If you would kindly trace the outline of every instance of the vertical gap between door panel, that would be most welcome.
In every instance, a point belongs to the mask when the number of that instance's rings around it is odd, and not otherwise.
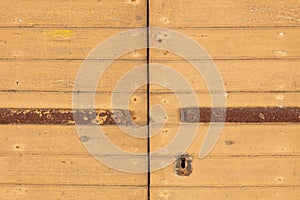
[[[150,26],[149,11],[149,0],[147,0],[147,41],[147,137],[147,153],[148,157],[147,159],[148,163],[147,184],[147,192],[148,200],[150,200],[150,196],[151,190],[150,192],[151,186],[151,170],[150,163],[151,165],[150,156],[150,48],[149,38],[150,34],[149,30]]]

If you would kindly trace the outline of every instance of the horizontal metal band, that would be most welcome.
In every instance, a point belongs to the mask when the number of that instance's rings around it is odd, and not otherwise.
[[[300,108],[298,107],[238,107],[229,107],[225,109],[225,112],[222,112],[225,108],[213,108],[215,109],[204,107],[202,108],[184,108],[180,110],[180,116],[181,122],[195,123],[200,122],[220,122],[224,121],[224,115],[226,112],[225,122],[248,123],[275,122],[291,122],[296,123],[300,122]]]

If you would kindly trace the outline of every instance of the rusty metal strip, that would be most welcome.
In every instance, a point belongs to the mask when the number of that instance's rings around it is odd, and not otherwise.
[[[0,108],[0,124],[24,124],[67,125],[75,125],[74,114],[79,118],[76,120],[76,124],[96,125],[128,125],[132,124],[131,115],[130,111],[126,110],[107,110],[103,109],[93,110],[87,110],[79,109],[75,110],[67,109],[40,109],[12,108],[14,109],[6,108]],[[300,123],[300,108],[298,107],[237,107],[231,107],[226,109],[226,115],[225,122],[246,123],[277,122],[285,122]],[[204,107],[206,108],[184,108],[180,110],[180,118],[181,122],[193,123],[202,122],[211,122],[211,117],[215,117],[212,122],[220,122],[221,116],[217,108],[214,113],[210,108]]]
[[[252,123],[273,122],[283,122],[300,123],[300,108],[298,107],[238,107],[230,107],[226,109],[226,113],[225,122],[244,123]],[[180,110],[180,116],[181,122],[193,123],[202,122],[218,122],[222,121],[222,116],[220,116],[221,111],[219,112],[217,111],[222,109],[221,108],[217,109],[213,112],[211,108],[203,107],[205,108],[184,108]],[[210,121],[212,116],[215,120]]]
[[[83,125],[127,125],[132,123],[131,118],[130,111],[124,110],[106,110],[102,109],[96,110],[87,110],[79,109],[77,110],[67,109],[18,109],[0,108],[0,124],[33,124],[56,125],[75,125],[74,114],[76,115],[76,123]]]

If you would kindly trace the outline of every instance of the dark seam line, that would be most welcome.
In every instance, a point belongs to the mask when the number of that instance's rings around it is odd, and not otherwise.
[[[64,90],[66,91],[50,90],[0,90],[0,93],[56,93],[60,94],[63,93],[67,94],[74,93],[80,93],[84,94],[88,93],[103,94],[111,94],[111,92],[109,91],[72,91]],[[288,90],[284,91],[280,90],[269,90],[256,91],[252,90],[246,91],[247,90],[241,91],[243,90],[227,90],[227,93],[230,94],[246,93],[253,94],[257,93],[258,94],[276,94],[280,93],[291,94],[295,94],[300,93],[300,90]],[[149,93],[155,95],[158,94],[174,94],[173,92],[165,91],[157,91],[153,92]],[[214,94],[214,92],[199,91],[195,90],[195,94]],[[177,91],[176,94],[194,94],[194,93],[182,91]],[[116,91],[112,93],[119,94],[126,94],[131,93],[129,94],[133,93],[129,91],[127,92],[120,92]],[[145,94],[145,91],[141,90],[134,93],[138,94]]]
[[[144,185],[133,185],[123,184],[118,185],[114,184],[108,185],[110,184],[79,184],[81,183],[76,184],[60,183],[55,183],[51,184],[45,183],[0,183],[0,185],[1,187],[6,186],[29,186],[38,187],[42,186],[46,187],[51,186],[55,187],[59,186],[60,187],[109,187],[107,188],[112,187],[121,188],[125,187],[132,188],[138,188],[142,189],[146,186]]]
[[[43,58],[15,58],[9,57],[7,58],[0,58],[0,62],[12,61],[13,62],[28,62],[37,61],[35,62],[42,61],[82,61],[86,60],[95,61],[109,60],[113,60],[112,58],[94,59],[74,58]],[[240,59],[237,55],[237,57],[221,58],[213,58],[214,61],[299,61],[300,57],[288,57],[284,58],[270,57],[260,57],[262,58],[256,57],[240,57]],[[181,59],[169,59],[163,58],[165,59],[152,59],[151,62],[176,62],[181,61],[179,62],[186,61],[187,60]],[[143,58],[139,59],[129,59],[131,58],[125,59],[118,59],[118,61],[123,61],[138,62],[147,61]],[[209,59],[203,59],[199,58],[201,59],[189,59],[189,61],[206,61]]]
[[[9,26],[0,26],[0,30],[3,29],[54,29],[116,29],[114,30],[123,29],[130,29],[147,27],[143,25],[139,26],[124,26],[120,27],[104,26],[103,27],[97,26],[61,26],[41,25],[37,25],[33,27],[25,26],[11,26],[7,25]],[[187,27],[183,26],[164,26],[164,28],[181,29],[226,29],[224,30],[230,29],[228,30],[233,29],[233,30],[238,29],[247,29],[245,30],[252,29],[263,29],[267,30],[274,29],[280,29],[285,28],[292,29],[296,29],[300,28],[300,26],[298,25],[294,25],[285,26],[281,25],[277,26],[266,26],[268,25],[262,26],[254,26],[256,25],[250,26],[242,26],[238,25],[236,26],[191,26]],[[157,26],[159,25],[154,25]]]
[[[55,183],[50,184],[44,183],[0,183],[0,186],[6,186],[10,187],[21,186],[44,187],[48,187],[50,186],[55,187],[59,186],[60,187],[107,187],[109,190],[109,187],[124,188],[122,187],[134,188],[138,188],[142,189],[145,185],[113,185],[105,184],[107,185],[101,184],[75,184]],[[193,189],[202,188],[299,188],[300,186],[300,185],[280,185],[282,186],[274,185],[214,185],[205,184],[201,185],[179,186],[185,188],[182,190],[189,188]],[[152,187],[157,188],[173,188],[178,189],[178,186],[174,185],[157,185]]]
[[[223,159],[241,159],[239,158],[247,159],[258,159],[262,158],[273,159],[273,158],[278,159],[295,159],[299,160],[300,156],[300,152],[292,152],[294,153],[281,154],[275,155],[277,154],[267,154],[269,153],[261,154],[230,154],[226,155],[226,154],[221,155],[223,154],[210,155],[210,160]],[[48,156],[46,157],[54,156],[52,157],[61,156],[75,156],[85,158],[90,158],[90,155],[89,155],[82,153],[58,153],[54,152],[52,153],[30,152],[24,152],[16,153],[16,152],[12,150],[13,151],[0,152],[0,156],[7,157],[14,157],[18,156],[23,157],[43,157]],[[125,158],[132,158],[133,156],[107,154],[103,155],[94,154],[94,156],[114,157]],[[155,156],[155,158],[174,158],[174,155],[165,155],[163,156]],[[137,158],[141,158],[145,157],[143,155],[139,156],[138,155],[134,157]],[[191,156],[197,156],[194,152]]]
[[[150,200],[151,196],[151,190],[150,192],[151,186],[150,188],[151,182],[151,174],[150,163],[151,165],[150,156],[150,125],[150,82],[150,45],[149,41],[150,35],[149,29],[150,25],[150,20],[149,18],[150,10],[149,0],[147,0],[147,25],[146,23],[147,31],[147,158],[148,164],[147,162],[148,167],[147,180],[147,196],[148,200]]]

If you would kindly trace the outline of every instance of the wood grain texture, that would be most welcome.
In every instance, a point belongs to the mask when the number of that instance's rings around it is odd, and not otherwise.
[[[68,109],[72,108],[72,93],[68,92],[44,92],[2,91],[0,94],[0,108],[59,108]],[[229,92],[227,96],[227,106],[234,107],[256,107],[260,106],[265,107],[295,107],[299,106],[300,94],[292,92],[286,92],[281,92],[267,93],[261,92],[246,92],[242,93],[238,92]],[[160,104],[165,108],[169,117],[179,117],[179,109],[181,108],[175,95],[171,93],[151,93],[151,100],[150,98],[151,105]],[[133,93],[132,98],[131,96],[129,110],[135,111],[139,116],[143,116],[142,113],[145,113],[147,100],[145,93],[141,92],[142,93]],[[112,108],[111,102],[112,94],[110,93],[96,93],[95,108],[110,109]],[[200,106],[205,107],[211,106],[210,94],[206,93],[195,93]],[[188,100],[193,97],[191,93],[182,93],[184,99]],[[123,98],[123,94],[118,94],[117,98]]]
[[[222,133],[214,148],[208,156],[208,159],[214,157],[227,157],[230,161],[230,157],[240,157],[241,160],[248,156],[274,156],[274,158],[277,156],[298,156],[300,152],[299,145],[299,137],[300,124],[263,124],[265,125],[257,124],[244,124],[246,125],[225,123]],[[151,150],[155,151],[164,147],[174,139],[178,131],[179,125],[166,125],[157,134],[151,138]],[[194,139],[186,152],[193,156],[197,157],[203,142],[208,130],[208,124],[200,124]],[[187,124],[183,124],[181,127],[185,134],[191,134],[191,127]],[[168,155],[173,156],[181,152],[170,152]]]
[[[24,199],[28,200],[35,199],[50,199],[48,200],[67,199],[69,200],[74,199],[85,200],[87,199],[91,200],[102,199],[106,200],[115,199],[119,200],[124,199],[147,199],[147,191],[144,187],[128,186],[122,186],[124,187],[116,186],[111,186],[107,187],[99,186],[91,186],[69,185],[2,185],[0,188],[1,197],[3,200],[18,199]]]
[[[221,137],[213,150],[209,156],[214,157],[247,156],[284,156],[282,155],[293,156],[300,155],[300,148],[298,144],[300,126],[295,124],[278,125],[274,124],[268,125],[258,125],[252,124],[248,125],[230,124],[225,124]],[[71,126],[57,126],[13,125],[1,125],[0,146],[3,147],[0,152],[1,155],[18,155],[22,154],[45,155],[89,155],[82,143],[79,136],[76,131],[75,127]],[[146,140],[129,136],[117,127],[112,126],[108,127],[101,127],[108,138],[117,146],[128,151],[136,153],[146,153]],[[157,134],[151,138],[151,149],[154,151],[166,146],[176,136],[178,129],[178,125],[165,125]],[[192,155],[196,156],[202,144],[203,139],[207,132],[208,128],[208,124],[200,124],[196,137],[187,151]],[[170,152],[170,157],[174,154]],[[182,125],[183,127],[189,125]]]
[[[178,187],[183,186],[208,186],[206,187],[215,186],[259,186],[263,187],[278,186],[299,186],[299,182],[300,174],[299,175],[300,162],[299,157],[267,157],[263,158],[259,157],[247,157],[239,158],[241,157],[227,158],[210,158],[200,159],[195,156],[192,163],[193,171],[190,176],[186,177],[177,176],[175,173],[172,165],[169,166],[152,174],[151,186],[174,186]]]
[[[80,185],[97,185],[101,186],[114,185],[125,186],[129,185],[134,186],[147,186],[147,178],[145,174],[131,174],[124,172],[120,172],[103,164],[90,155],[82,155],[78,156],[70,155],[36,155],[22,154],[20,155],[1,155],[0,157],[1,171],[0,176],[2,184],[26,184],[43,185],[47,184]],[[131,158],[119,156],[120,161],[128,162]]]
[[[234,200],[254,200],[252,199],[261,200],[270,200],[293,199],[297,199],[299,195],[299,187],[151,187],[151,199],[160,200],[169,199],[176,200],[180,200],[186,198],[192,200],[197,200],[200,198],[206,199],[210,199],[227,200],[227,199]]]
[[[106,187],[100,186],[91,186],[69,185],[15,185],[2,185],[0,188],[1,197],[3,200],[18,199],[30,200],[34,199],[49,200],[65,199],[69,200],[73,199],[84,200],[94,200],[98,199],[109,200],[114,199],[118,200],[129,199],[147,199],[147,191],[145,187],[126,186],[122,187],[118,186],[110,186]]]
[[[172,165],[171,165],[152,174],[151,186],[156,186],[255,186],[299,186],[299,157],[278,157],[270,156],[268,157],[254,157],[208,158],[200,160],[194,156],[192,164],[193,168],[193,173],[188,177],[183,178],[176,175]],[[118,172],[100,163],[90,156],[54,155],[29,155],[25,154],[21,156],[1,155],[0,160],[1,166],[1,170],[7,172],[1,174],[1,183],[12,184],[72,184],[89,185],[93,184],[100,185],[146,185],[145,174],[137,174],[128,176],[128,173]],[[129,158],[124,158],[124,162],[128,162]]]
[[[300,93],[299,72],[300,48],[300,3],[296,0],[254,0],[250,2],[246,0],[189,1],[185,0],[150,0],[149,25],[172,28],[199,42],[216,63],[223,78],[226,91],[227,107],[299,107]],[[145,27],[147,23],[147,2],[140,0],[96,0],[34,1],[2,0],[0,11],[0,108],[33,109],[72,109],[72,92],[76,75],[82,62],[94,48],[109,37],[131,28]],[[299,124],[285,123],[268,123],[254,124],[226,123],[222,134],[216,146],[206,159],[198,159],[198,153],[209,125],[201,123],[195,139],[187,151],[193,158],[193,171],[190,176],[180,177],[175,174],[173,165],[151,173],[151,199],[244,199],[297,199],[299,195],[300,173]],[[110,168],[93,158],[84,147],[82,143],[86,138],[79,138],[74,126],[50,125],[2,125],[0,131],[0,198],[11,199],[147,199],[147,174],[132,174],[120,172]],[[150,90],[149,105],[161,104],[166,109],[166,125],[150,140],[151,150],[161,149],[174,138],[180,121],[180,106],[176,97],[166,88],[152,84]],[[116,60],[105,73],[98,85],[96,97],[96,108],[111,109],[111,93],[115,85],[122,75],[136,66],[147,62],[146,49],[131,51]],[[181,58],[168,51],[152,50],[148,56],[154,62],[158,61],[170,66],[182,74],[191,84],[201,107],[211,107],[211,100],[203,79]],[[107,126],[102,128],[107,137],[117,146],[131,152],[138,153],[147,151],[147,141],[129,136],[115,126]],[[146,87],[141,87],[128,99],[135,123],[145,124],[147,120],[147,100]],[[190,100],[193,95],[180,88],[184,99]],[[120,155],[123,164],[135,161]],[[161,42],[165,43],[173,36],[168,34]],[[113,55],[96,59],[115,59]],[[126,93],[118,93],[117,98],[122,99]],[[173,158],[178,152],[170,152],[169,158]],[[150,118],[159,124],[161,119]],[[168,77],[167,72],[160,77]]]
[[[255,29],[250,29],[236,28],[230,29],[222,28],[218,29],[200,28],[186,28],[182,29],[173,29],[179,32],[194,40],[206,50],[213,60],[220,59],[246,59],[250,60],[257,59],[299,59],[299,45],[300,41],[298,36],[299,34],[299,28],[277,28]],[[153,49],[150,56],[151,60],[182,60],[183,58],[176,56],[168,51],[166,50],[157,50]],[[161,43],[172,41],[172,35],[168,35],[161,39]],[[185,44],[183,38],[177,39],[176,37],[177,43]],[[200,54],[196,59],[206,59],[207,57]],[[195,59],[196,56],[184,58],[187,59]],[[164,35],[164,31],[160,32]]]
[[[215,60],[214,63],[223,81],[224,87],[227,92],[264,92],[293,91],[298,92],[300,85],[300,62],[295,60],[292,61],[288,60],[246,60]],[[167,66],[182,76],[184,80],[177,79],[170,75],[170,70],[160,70],[161,83],[167,84],[172,84],[176,85],[176,90],[180,92],[188,92],[187,88],[182,84],[183,80],[187,81],[195,92],[208,92],[208,88],[203,77],[202,76],[189,61],[162,61],[157,63]],[[166,92],[171,91],[166,88],[156,85],[150,85],[151,92]],[[202,67],[208,64],[204,61],[199,63],[199,66]],[[155,79],[154,74],[153,76],[150,69],[150,79]]]
[[[258,0],[254,0],[250,2],[246,0],[220,0],[214,1],[206,0],[202,1],[192,0],[161,0],[163,1],[150,0],[150,22],[152,26],[167,27],[171,28],[178,27],[188,28],[193,27],[258,27],[290,26],[300,26],[300,13],[299,2],[296,0],[289,0],[285,1],[279,0],[266,0],[262,1]]]
[[[87,27],[142,27],[146,25],[146,2],[141,0],[132,1],[128,0],[121,1],[117,0],[109,1],[111,0],[91,0],[77,1],[67,0],[62,2],[59,0],[49,1],[39,1],[31,0],[27,1],[9,0],[1,0],[0,16],[1,18],[1,27]]]
[[[2,77],[0,81],[0,90],[29,91],[71,92],[73,91],[77,81],[82,79],[82,77],[88,79],[88,75],[81,74],[80,77],[78,73],[84,61],[72,61],[23,61],[19,62],[5,61],[0,62],[0,76]],[[132,92],[136,83],[134,81],[126,83],[133,89],[119,91],[114,89],[116,85],[126,73],[138,66],[144,65],[145,61],[116,61],[110,64],[99,79],[98,86],[96,90],[98,92]],[[144,75],[137,73],[135,74],[146,81],[146,67],[144,67]],[[138,92],[146,92],[146,87],[138,88]],[[94,61],[90,63],[97,65],[102,61]],[[82,86],[82,90],[92,92]],[[94,73],[92,70],[89,75]],[[78,81],[77,86],[79,85]]]
[[[224,82],[226,92],[243,92],[248,91],[255,92],[278,92],[282,91],[289,92],[295,91],[299,92],[300,82],[300,61],[264,60],[255,60],[250,62],[243,60],[216,60],[215,63]],[[58,91],[71,92],[74,88],[77,74],[83,61],[70,60],[72,61],[23,61],[19,62],[5,61],[0,62],[0,90],[29,91],[49,91],[53,92]],[[126,73],[138,66],[145,64],[145,61],[115,61],[109,66],[105,72],[99,79],[97,92],[110,92],[114,91],[119,92],[113,89]],[[170,67],[174,70],[182,75],[189,83],[195,92],[207,92],[207,87],[201,75],[197,72],[193,66],[186,61],[164,61],[159,63]],[[169,71],[161,71],[161,81],[168,83],[175,83],[169,75]],[[150,92],[166,92],[168,89],[152,84],[150,88]],[[176,87],[179,91],[186,92],[186,88],[177,83]],[[132,92],[136,82],[133,80],[129,83],[132,90],[121,92]],[[138,88],[138,92],[146,92],[146,86]],[[136,76],[143,77],[143,75],[137,73]],[[146,82],[146,66],[144,78]],[[150,72],[150,78],[153,79],[153,75]],[[96,64],[101,61],[95,61]]]
[[[90,155],[85,148],[84,145],[85,140],[82,140],[76,130],[75,126],[34,125],[2,125],[1,130],[0,143],[2,148],[0,154],[5,155],[19,155],[23,154],[36,155],[68,155],[79,156],[79,155],[88,157]],[[146,146],[147,140],[133,137],[125,133],[116,126],[100,127],[104,133],[111,142],[117,146],[127,151],[135,153],[143,153],[147,152]]]
[[[197,41],[202,46],[206,49],[213,59],[299,59],[299,28],[281,28],[259,29],[261,30],[253,29],[188,29],[175,29]],[[48,29],[0,29],[1,44],[0,49],[2,53],[0,59],[53,59],[85,59],[89,52],[106,39],[125,30],[122,29],[67,29],[68,34],[64,34],[64,30]],[[166,51],[158,51],[153,50],[151,53],[151,60],[164,60],[175,59]],[[145,60],[146,56],[146,51],[134,51],[124,56],[123,59],[141,59]],[[105,59],[115,59],[113,55]],[[199,59],[202,59],[200,54]],[[283,36],[281,32],[284,32]]]
[[[75,59],[85,59],[91,51],[101,43],[114,35],[127,30],[128,29],[112,28],[93,28],[89,29],[81,28],[47,28],[27,29],[10,28],[6,29],[0,29],[0,36],[1,40],[0,45],[1,54],[0,59],[12,59],[27,60],[36,59],[40,60]],[[145,60],[146,58],[146,51],[140,50],[141,51],[136,50],[125,55],[120,59],[138,60],[136,59]],[[106,57],[102,55],[99,55],[98,59],[115,59],[115,55],[110,55]],[[146,44],[146,37],[145,42]]]

